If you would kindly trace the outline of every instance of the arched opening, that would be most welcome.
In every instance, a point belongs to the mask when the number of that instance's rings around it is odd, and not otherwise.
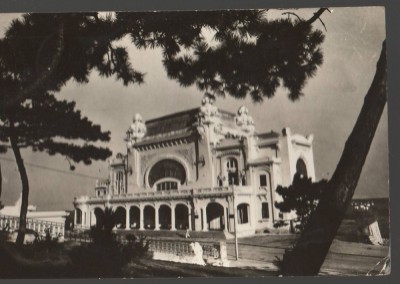
[[[115,227],[118,229],[126,228],[126,209],[122,207],[118,207],[115,212],[114,215]]]
[[[94,210],[94,214],[96,219],[96,228],[102,229],[103,228],[105,224],[104,223],[105,219],[104,217],[105,215],[103,210],[99,208],[95,208]]]
[[[144,228],[147,229],[154,229],[155,227],[155,210],[152,206],[148,205],[146,206],[145,206],[143,214],[144,214]]]
[[[297,160],[296,167],[296,173],[300,174],[300,177],[305,178],[307,178],[308,177],[306,164],[305,164],[304,160],[300,158],[300,159]]]
[[[76,224],[82,224],[82,210],[78,208],[77,207],[75,212],[76,216]]]
[[[239,185],[239,176],[238,163],[236,159],[234,158],[229,158],[226,162],[226,172],[227,170],[228,181],[229,185]]]
[[[249,223],[249,204],[245,203],[242,203],[237,206],[237,220],[238,224],[245,224]]]
[[[185,205],[181,204],[177,204],[175,208],[175,222],[176,228],[181,230],[189,228],[189,208]]]
[[[150,187],[156,185],[157,191],[170,190],[177,190],[179,185],[180,184],[184,184],[186,180],[186,172],[184,167],[178,162],[174,160],[170,159],[165,159],[156,163],[151,169],[149,173],[148,180]]]
[[[225,228],[224,221],[224,210],[223,206],[217,203],[213,202],[208,204],[206,210],[207,219],[208,227],[209,230],[222,230]]]
[[[158,211],[160,229],[171,229],[172,224],[171,223],[171,209],[169,206],[165,205],[161,205]]]
[[[130,207],[130,228],[132,228],[136,229],[140,228],[140,210],[137,206],[134,206]]]

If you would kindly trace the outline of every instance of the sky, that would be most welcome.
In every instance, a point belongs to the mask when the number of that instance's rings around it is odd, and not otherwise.
[[[314,157],[317,180],[330,178],[333,173],[340,158],[346,140],[351,132],[362,106],[364,97],[372,81],[385,35],[385,24],[384,7],[352,7],[350,8],[334,8],[331,13],[325,12],[322,16],[327,32],[320,22],[315,22],[314,26],[324,31],[326,37],[322,47],[324,55],[324,62],[319,68],[315,77],[309,80],[303,91],[305,96],[295,103],[287,99],[287,90],[280,88],[272,99],[268,99],[260,104],[253,103],[250,99],[240,100],[229,97],[217,99],[216,106],[235,113],[241,105],[247,106],[259,131],[280,131],[289,126],[293,132],[305,135],[314,134]],[[176,81],[168,79],[161,61],[162,57],[160,50],[137,50],[126,38],[119,44],[129,47],[129,52],[134,68],[146,73],[144,84],[126,86],[112,78],[102,78],[95,72],[91,73],[89,83],[84,85],[79,84],[72,80],[57,94],[57,98],[75,101],[78,109],[93,122],[101,125],[103,130],[111,130],[111,141],[106,144],[115,154],[126,151],[123,139],[135,113],[140,113],[145,120],[199,106],[203,95],[196,87],[181,88]],[[72,210],[74,197],[82,195],[94,195],[95,178],[106,178],[108,174],[107,162],[101,161],[88,166],[77,164],[74,172],[69,171],[69,162],[62,156],[49,156],[43,153],[33,153],[29,150],[23,150],[22,154],[25,162],[30,183],[30,204],[37,205],[38,210]],[[388,129],[387,108],[382,116],[361,175],[354,197],[365,198],[388,197],[389,193],[388,178]],[[20,195],[21,185],[19,175],[12,152],[0,155],[3,178],[3,192],[1,198],[2,204],[14,204]],[[16,14],[0,14],[0,37],[4,36],[4,31]],[[316,9],[299,9],[296,13],[308,19]],[[268,17],[281,17],[282,11],[270,11]]]

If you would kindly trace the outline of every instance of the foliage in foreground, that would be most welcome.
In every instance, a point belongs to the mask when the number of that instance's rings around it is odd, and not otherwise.
[[[117,217],[110,208],[106,208],[103,216],[98,216],[101,221],[97,226],[92,227],[89,234],[92,242],[88,244],[83,244],[72,249],[70,253],[71,263],[71,268],[74,274],[84,277],[122,277],[122,269],[130,262],[137,258],[143,257],[147,252],[149,248],[149,242],[141,235],[138,237],[132,234],[126,236],[126,240],[117,239],[117,236],[112,230],[116,223]]]
[[[296,216],[294,220],[292,220],[295,224],[295,230],[302,231],[310,216],[315,210],[318,204],[321,195],[328,181],[324,180],[314,183],[312,182],[311,178],[301,176],[300,174],[296,173],[293,179],[293,182],[291,186],[287,187],[278,186],[276,190],[277,193],[282,196],[283,200],[282,202],[275,202],[275,207],[284,213],[295,212]],[[275,227],[279,227],[288,225],[287,221],[280,221],[275,224]]]
[[[124,243],[117,241],[115,237],[110,238],[111,242],[105,243],[103,236],[100,237],[102,241],[96,240],[89,244],[83,244],[72,249],[70,253],[71,263],[71,268],[74,274],[83,277],[99,277],[103,278],[112,277],[122,277],[122,269],[129,263],[135,259],[143,257],[147,252],[149,248],[149,242],[143,237],[137,237],[133,235],[128,235]],[[96,233],[92,233],[95,239],[98,232],[96,229]]]

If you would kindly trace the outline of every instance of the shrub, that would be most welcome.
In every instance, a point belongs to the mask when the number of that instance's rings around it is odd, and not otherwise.
[[[118,244],[114,243],[106,245],[95,243],[90,244],[79,246],[72,249],[70,253],[71,263],[71,274],[75,276],[83,277],[98,278],[121,277],[121,272],[122,268],[127,263],[125,258],[121,251],[121,248]]]
[[[122,252],[124,255],[127,262],[130,262],[136,258],[138,258],[142,257],[148,252],[150,243],[145,236],[141,235],[137,236],[133,234],[130,234],[126,236],[127,243],[122,247]]]

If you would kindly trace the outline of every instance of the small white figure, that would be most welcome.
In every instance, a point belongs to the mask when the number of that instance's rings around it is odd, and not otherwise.
[[[187,228],[186,231],[185,237],[186,239],[190,238],[190,235],[189,228]]]

